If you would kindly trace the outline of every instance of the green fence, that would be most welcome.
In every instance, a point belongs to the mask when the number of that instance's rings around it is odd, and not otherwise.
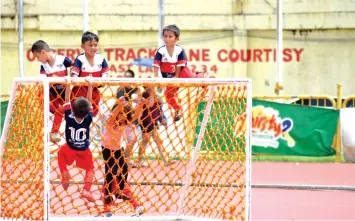
[[[4,124],[6,116],[6,113],[9,101],[2,101],[1,104],[1,119],[0,117],[1,125],[0,134],[2,134]]]

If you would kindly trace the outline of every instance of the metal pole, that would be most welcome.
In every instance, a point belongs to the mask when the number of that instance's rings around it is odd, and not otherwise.
[[[24,35],[23,16],[23,0],[18,0],[18,47],[19,63],[19,67],[20,77],[23,77],[24,75],[24,42],[23,44]]]
[[[164,27],[164,0],[159,0],[159,19],[158,36],[158,47],[162,46],[164,44],[163,42],[162,35],[162,31]]]
[[[247,85],[247,107],[246,111],[247,121],[247,132],[245,138],[246,143],[245,150],[246,161],[245,170],[246,175],[245,182],[245,192],[246,190],[245,197],[245,220],[251,220],[251,186],[252,180],[251,182],[252,176],[251,178],[252,170],[252,146],[251,142],[252,136],[252,88],[252,83],[250,80]]]
[[[43,85],[44,83],[44,95],[43,97],[44,107],[43,119],[44,121],[43,140],[44,144],[43,148],[44,154],[44,220],[51,220],[50,217],[50,199],[51,201],[50,194],[51,190],[50,185],[50,162],[51,158],[50,157],[49,136],[49,102],[50,104],[49,97],[49,92],[50,88],[49,86],[49,82],[47,78],[44,78]]]
[[[178,216],[181,216],[185,202],[185,199],[188,193],[187,192],[188,188],[191,184],[193,182],[192,178],[192,174],[194,170],[198,156],[199,158],[198,153],[199,153],[202,145],[204,135],[209,116],[211,111],[214,98],[214,94],[216,89],[215,85],[211,87],[210,95],[205,108],[203,118],[201,125],[201,130],[200,130],[195,148],[193,149],[191,153],[192,153],[191,159],[188,164],[186,168],[186,172],[184,178],[184,182],[185,182],[181,189],[181,195],[179,201],[177,213]]]
[[[277,51],[277,57],[276,55],[277,61],[277,78],[276,83],[277,81],[276,87],[280,86],[281,88],[283,85],[283,56],[282,58],[283,52],[283,41],[282,43],[283,37],[283,18],[282,14],[283,14],[282,0],[277,0],[277,47],[276,45]],[[282,95],[281,94],[282,89],[280,90],[276,90],[278,91],[278,95]]]
[[[87,31],[88,31],[89,27],[89,23],[88,25],[89,21],[88,8],[88,0],[83,0],[83,33]]]

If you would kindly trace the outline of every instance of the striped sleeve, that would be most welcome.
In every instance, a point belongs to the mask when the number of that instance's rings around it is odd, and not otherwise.
[[[159,51],[159,49],[156,53],[156,54],[154,58],[153,66],[160,67],[161,62],[162,58],[162,55]]]
[[[177,61],[178,60],[177,62],[177,66],[186,66],[187,61],[185,53],[183,49],[182,49],[180,53],[179,52],[178,57]]]
[[[63,63],[66,68],[68,68],[72,66],[73,65],[72,60],[67,57],[65,57]]]
[[[82,63],[78,58],[76,58],[73,65],[72,72],[73,75],[79,76],[81,71]]]
[[[101,75],[103,77],[107,77],[110,71],[108,65],[108,64],[105,58],[103,58],[102,66]]]
[[[46,75],[45,69],[44,68],[42,64],[40,67],[40,74],[42,74]]]

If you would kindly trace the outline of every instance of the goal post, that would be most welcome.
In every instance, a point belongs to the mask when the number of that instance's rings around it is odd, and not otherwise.
[[[249,220],[251,212],[251,116],[252,102],[251,93],[252,87],[250,79],[208,78],[180,79],[171,79],[93,78],[90,83],[83,78],[71,78],[70,83],[72,99],[79,96],[73,88],[93,88],[93,106],[97,111],[90,126],[90,150],[92,154],[94,169],[91,190],[95,200],[91,202],[81,197],[81,191],[85,183],[85,170],[78,168],[75,162],[68,166],[70,176],[68,189],[62,188],[62,175],[58,167],[58,152],[66,142],[65,135],[65,119],[63,110],[64,98],[65,78],[15,78],[9,104],[1,140],[1,184],[0,219],[29,220],[138,220],[198,220],[202,219],[221,220]],[[130,106],[130,112],[122,112],[124,121],[117,123],[117,127],[122,128],[122,137],[116,141],[118,149],[122,148],[125,156],[124,161],[128,169],[123,194],[128,193],[130,200],[119,199],[121,192],[109,183],[118,181],[123,169],[112,155],[107,161],[103,154],[103,138],[107,135],[109,124],[107,120],[120,105]],[[104,198],[105,189],[110,189],[109,193],[113,201],[110,205],[110,217],[103,217],[107,208]],[[130,215],[136,215],[138,205],[144,209],[139,218]],[[181,119],[176,119],[176,107],[180,107]],[[113,162],[117,169],[107,169],[108,162]],[[55,132],[59,136],[55,142],[52,136]],[[175,93],[169,94],[169,89]],[[99,96],[94,98],[96,92]]]
[[[44,178],[45,174],[45,153],[44,148],[46,141],[44,126],[45,108],[43,104],[44,98],[43,88],[45,84],[41,83],[36,83],[32,80],[24,80],[16,79],[13,84],[13,88],[11,93],[1,141],[1,185],[0,189],[1,193],[1,218],[26,219],[44,219],[46,212],[45,208],[48,200],[45,200],[45,185],[47,185]]]

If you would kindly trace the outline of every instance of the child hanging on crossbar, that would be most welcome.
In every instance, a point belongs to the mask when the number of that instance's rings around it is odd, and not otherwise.
[[[58,152],[58,163],[61,175],[61,183],[64,189],[67,190],[69,186],[70,174],[67,168],[68,165],[72,165],[75,161],[77,167],[85,170],[84,186],[81,192],[81,196],[90,202],[94,202],[95,200],[91,192],[91,188],[94,174],[94,166],[92,153],[89,147],[90,145],[90,128],[93,118],[91,102],[92,88],[89,83],[88,98],[81,97],[77,97],[71,105],[70,101],[70,78],[66,78],[66,85],[64,110],[65,120],[65,131],[66,143],[62,146],[60,148]],[[90,83],[90,78],[86,80]]]

